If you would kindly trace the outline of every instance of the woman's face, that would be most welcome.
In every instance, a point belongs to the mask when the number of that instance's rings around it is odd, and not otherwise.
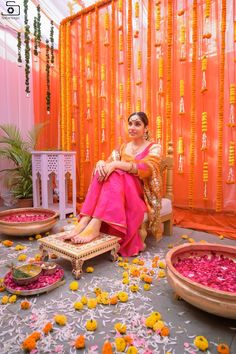
[[[133,139],[142,138],[144,137],[145,130],[146,130],[143,122],[138,115],[132,115],[128,122],[128,131],[129,137]]]

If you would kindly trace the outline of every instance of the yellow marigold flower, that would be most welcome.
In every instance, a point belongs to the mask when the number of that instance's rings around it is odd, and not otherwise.
[[[84,306],[82,302],[78,301],[76,302],[75,302],[73,306],[74,306],[75,310],[82,310]]]
[[[122,275],[123,278],[128,278],[129,277],[129,273],[126,271],[124,271]]]
[[[3,242],[2,240],[2,244],[6,247],[11,247],[13,245],[13,241],[8,240],[4,240]]]
[[[158,263],[159,267],[160,268],[165,269],[166,267],[166,263],[163,261],[159,261],[159,265]]]
[[[167,277],[166,276],[165,270],[160,270],[158,273],[158,277],[161,278]]]
[[[42,238],[42,235],[40,234],[36,234],[35,237],[36,241],[37,240]]]
[[[187,240],[189,236],[184,234],[185,235],[181,235],[181,238],[186,240],[186,238]]]
[[[196,336],[194,340],[194,345],[199,349],[202,351],[206,351],[204,350],[208,349],[209,344],[208,343],[207,339],[203,336]]]
[[[5,295],[5,296],[2,297],[1,302],[3,304],[7,304],[9,299],[9,297]]]
[[[143,286],[143,289],[146,291],[150,290],[151,285],[147,283],[146,282]]]
[[[161,314],[159,312],[155,311],[156,312],[153,312],[149,315],[154,317],[158,320],[162,319],[161,318]]]
[[[139,264],[139,259],[138,258],[134,258],[132,261],[133,264]]]
[[[36,262],[37,261],[41,261],[41,255],[39,254],[35,254],[34,258]]]
[[[61,326],[65,326],[67,323],[67,317],[64,315],[58,314],[54,316],[54,320],[57,324]]]
[[[189,238],[188,241],[190,243],[195,243],[195,240],[193,238]]]
[[[130,346],[127,351],[126,354],[137,354],[138,353],[138,349],[134,346]]]
[[[115,339],[116,350],[119,352],[124,352],[126,348],[126,340],[125,342],[124,338],[120,337],[116,338]]]
[[[157,322],[157,318],[154,316],[148,316],[145,321],[145,324],[147,328],[153,328],[154,324]]]
[[[15,246],[15,250],[18,251],[26,249],[26,246],[19,244]]]
[[[123,262],[118,262],[118,266],[121,267],[123,267],[125,263]]]
[[[125,270],[129,269],[129,264],[125,263],[123,265],[123,269]]]
[[[105,305],[108,305],[110,301],[109,298],[109,294],[107,292],[103,292],[99,295],[98,295],[97,299],[98,303]]]
[[[87,300],[87,305],[89,309],[91,309],[96,308],[97,304],[97,300],[93,298],[91,298]]]
[[[154,324],[153,329],[155,331],[159,331],[163,328],[165,327],[165,323],[161,320],[159,320]]]
[[[119,262],[123,261],[123,258],[122,257],[118,257],[117,260]]]
[[[82,296],[81,299],[81,303],[84,305],[88,304],[87,303],[87,297],[86,296]]]
[[[22,310],[26,310],[30,308],[31,307],[31,303],[26,300],[24,301],[22,301],[21,304],[21,308]]]
[[[91,319],[87,321],[85,326],[88,331],[95,331],[97,328],[97,321],[93,319]]]
[[[130,290],[133,292],[137,292],[139,289],[138,285],[136,284],[134,284],[130,286]]]
[[[118,296],[119,301],[123,302],[127,302],[128,300],[128,294],[125,292],[120,292],[119,291]]]
[[[120,333],[121,334],[125,334],[126,332],[126,325],[119,322],[114,325],[114,329]]]
[[[97,295],[102,293],[102,289],[98,287],[94,289],[94,293],[96,294],[97,297]]]
[[[20,261],[25,261],[27,257],[28,256],[24,254],[20,254],[19,256],[18,254],[17,260]]]
[[[94,272],[94,268],[90,266],[91,267],[87,267],[86,270],[87,273],[93,273]]]
[[[35,239],[32,237],[27,238],[30,240],[28,241],[33,241]]]
[[[122,282],[124,285],[128,285],[130,282],[129,278],[124,278],[122,281]]]
[[[74,291],[78,290],[79,286],[79,283],[76,281],[72,281],[69,286],[70,290]]]
[[[8,301],[10,302],[8,303],[15,303],[17,299],[17,296],[16,295],[12,295],[13,296],[10,296]]]

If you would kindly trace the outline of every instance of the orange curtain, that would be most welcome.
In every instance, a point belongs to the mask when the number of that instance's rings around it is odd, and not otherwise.
[[[60,49],[61,115],[60,127],[62,148],[78,151],[78,197],[82,201],[85,196],[89,183],[92,169],[97,160],[106,158],[111,150],[126,140],[126,124],[128,115],[134,111],[146,111],[149,117],[151,132],[154,139],[161,142],[165,153],[168,141],[173,141],[175,154],[174,183],[174,204],[182,208],[196,210],[200,208],[210,211],[215,210],[217,215],[226,212],[236,210],[235,157],[235,142],[236,138],[235,115],[236,92],[235,87],[235,61],[236,25],[235,2],[228,0],[165,0],[161,1],[141,0],[106,0],[98,3],[62,21],[60,28]]]
[[[33,81],[34,103],[34,122],[36,123],[47,122],[47,124],[40,135],[38,144],[37,149],[44,150],[54,150],[59,148],[59,138],[58,140],[59,132],[59,71],[58,54],[58,50],[54,50],[54,62],[53,66],[50,66],[50,111],[47,111],[46,98],[47,87],[46,70],[46,49],[44,44],[41,44],[41,51],[37,57],[32,55],[33,60],[32,61],[33,69],[32,67]]]

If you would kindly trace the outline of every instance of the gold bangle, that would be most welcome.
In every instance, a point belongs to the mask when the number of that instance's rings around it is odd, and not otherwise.
[[[127,171],[129,173],[131,173],[133,169],[134,165],[133,162],[130,162],[131,166]]]

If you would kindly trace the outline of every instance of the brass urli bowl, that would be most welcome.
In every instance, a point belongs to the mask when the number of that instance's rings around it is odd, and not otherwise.
[[[12,275],[13,279],[17,284],[22,285],[27,285],[37,280],[39,277],[42,271],[42,269],[39,265],[31,264],[26,264],[18,267],[14,267],[12,270]],[[28,274],[30,276],[26,277],[18,277],[14,276],[14,272],[16,272],[17,271],[21,271]]]
[[[233,259],[236,263],[236,247],[218,244],[204,243],[196,243],[194,244],[186,244],[175,247],[168,252],[166,256],[167,273],[167,277],[169,284],[180,297],[191,304],[205,311],[219,316],[236,319],[236,293],[222,291],[191,281],[189,278],[185,277],[178,272],[173,265],[179,259],[195,256],[202,256],[213,252],[217,255],[221,255]]]
[[[1,233],[8,235],[17,236],[23,236],[32,235],[50,230],[55,224],[59,218],[59,214],[55,211],[49,209],[39,208],[19,208],[15,209],[11,209],[0,212],[0,229]],[[13,215],[26,214],[24,213],[31,214],[48,214],[48,218],[41,220],[22,222],[9,222],[2,219],[7,216]]]

